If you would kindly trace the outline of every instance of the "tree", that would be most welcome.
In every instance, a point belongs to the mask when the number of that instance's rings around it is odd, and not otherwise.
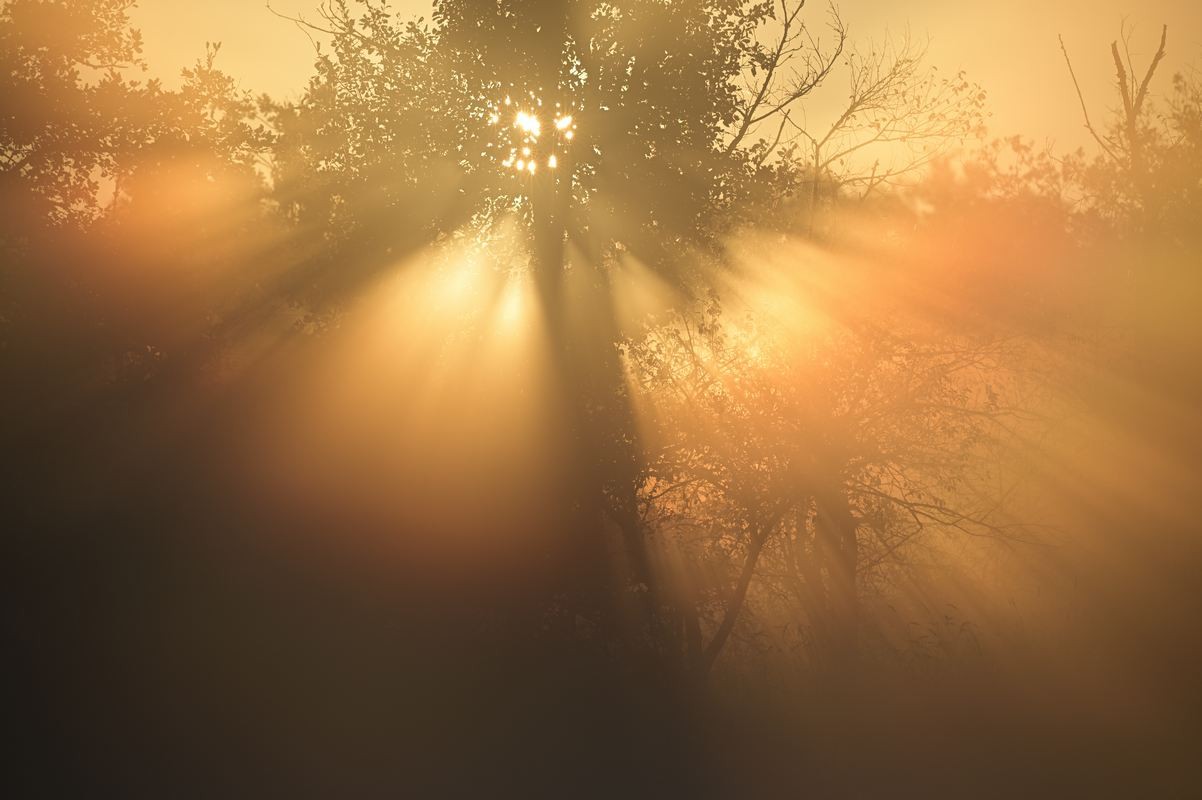
[[[825,134],[813,134],[796,119],[800,103],[833,73],[846,50],[846,30],[833,8],[828,15],[829,38],[814,33],[804,18],[806,1],[687,0],[619,4],[574,0],[512,0],[490,5],[451,0],[436,3],[432,21],[401,21],[381,3],[334,0],[322,5],[315,20],[293,19],[330,42],[320,46],[317,74],[297,109],[280,109],[279,203],[304,228],[335,239],[314,264],[306,285],[353,287],[400,256],[463,228],[521,219],[557,374],[557,394],[565,419],[561,498],[565,530],[597,530],[581,539],[601,542],[607,525],[616,526],[624,543],[627,580],[646,600],[642,630],[659,627],[658,594],[646,528],[637,511],[646,469],[617,345],[621,340],[613,309],[612,266],[622,258],[635,258],[669,281],[685,298],[704,295],[706,265],[722,262],[725,238],[738,226],[760,218],[797,191],[805,168],[794,156],[794,139],[809,135],[815,145],[812,173],[825,181],[843,160],[865,148],[920,136],[931,148],[961,133],[979,111],[980,98],[963,79],[941,82],[921,68],[921,52],[904,45],[847,59],[852,89],[850,106]],[[902,167],[873,170],[868,190],[926,162],[927,154]],[[850,170],[839,180],[854,183]]]
[[[314,175],[328,187],[323,198],[296,194],[297,202],[320,210],[317,218],[348,219],[346,240],[356,249],[379,245],[365,261],[382,266],[384,257],[470,223],[489,225],[507,214],[525,221],[534,275],[555,356],[567,427],[565,513],[572,527],[594,527],[603,511],[621,527],[635,581],[647,587],[652,581],[632,507],[638,456],[618,362],[607,270],[618,247],[682,282],[691,249],[717,243],[761,167],[724,141],[738,102],[734,81],[756,48],[753,35],[769,8],[736,0],[638,3],[628,7],[586,2],[508,2],[493,6],[450,1],[436,4],[433,28],[420,21],[400,23],[380,4],[329,3],[310,27],[332,39],[332,52],[319,58],[319,72],[301,106],[284,124],[285,174]],[[564,282],[569,240],[576,277],[570,289]],[[440,198],[420,194],[434,185],[447,187]],[[407,202],[424,209],[417,216],[406,213]],[[414,223],[397,236],[396,220]]]
[[[1157,73],[1167,53],[1168,27],[1161,30],[1158,46],[1141,77],[1132,59],[1130,47],[1133,32],[1124,28],[1120,39],[1112,42],[1110,49],[1119,103],[1110,119],[1096,123],[1086,103],[1066,45],[1061,38],[1062,53],[1081,106],[1083,124],[1100,151],[1093,158],[1080,151],[1065,162],[1067,174],[1078,192],[1081,208],[1096,216],[1108,227],[1118,223],[1134,233],[1169,233],[1176,236],[1190,227],[1184,220],[1195,214],[1200,204],[1197,182],[1202,135],[1199,131],[1199,83],[1196,72],[1175,74],[1167,102],[1159,101],[1153,90]]]
[[[166,91],[158,81],[140,82],[126,76],[141,67],[141,36],[129,23],[130,2],[103,0],[71,2],[16,0],[0,8],[0,39],[4,40],[3,115],[0,119],[0,193],[5,213],[0,241],[6,256],[2,270],[5,361],[12,378],[30,386],[72,386],[70,393],[85,396],[106,380],[139,387],[149,374],[163,371],[165,352],[181,367],[207,348],[215,321],[239,307],[257,276],[234,268],[264,237],[262,157],[273,139],[258,116],[258,104],[216,67],[217,44],[184,75],[179,91]]]
[[[964,70],[950,78],[941,78],[936,68],[925,65],[925,51],[906,35],[898,40],[887,39],[879,45],[853,50],[847,57],[849,88],[848,100],[831,122],[824,125],[794,124],[799,138],[807,142],[812,152],[812,184],[816,191],[820,181],[828,180],[838,187],[852,189],[861,197],[923,169],[954,145],[983,130],[985,91],[968,81]]]
[[[861,597],[939,532],[1017,540],[1032,529],[1009,517],[997,470],[990,467],[1002,446],[1037,420],[1026,401],[1022,343],[1005,336],[949,331],[913,316],[915,312],[863,300],[872,311],[835,308],[807,312],[833,315],[797,336],[753,319],[741,325],[723,318],[715,305],[705,315],[677,317],[626,349],[643,408],[653,422],[645,484],[640,488],[640,509],[649,526],[660,532],[664,563],[673,564],[682,648],[695,668],[707,672],[738,631],[753,632],[760,612],[765,626],[785,620],[818,659],[846,663],[858,649]]]
[[[804,176],[810,190],[802,196],[812,232],[822,193],[833,197],[848,190],[863,199],[879,188],[920,172],[956,143],[983,130],[985,93],[961,72],[947,79],[925,63],[926,50],[907,35],[861,46],[849,44],[847,30],[834,6],[829,10],[829,43],[824,44],[799,17],[807,3],[782,1],[773,13],[772,37],[748,61],[736,124],[727,147],[734,149],[747,143],[750,134],[762,134],[748,149],[758,165],[776,162],[799,182]],[[842,72],[846,74],[848,98],[825,120],[811,117],[800,103]]]
[[[133,0],[89,0],[85,2],[14,0],[0,8],[0,95],[4,100],[0,121],[0,188],[3,192],[6,222],[10,225],[4,239],[47,217],[57,222],[96,217],[101,180],[112,171],[114,153],[127,146],[119,126],[105,116],[102,99],[137,90],[126,85],[119,71],[140,65],[141,38],[130,26],[128,13]]]

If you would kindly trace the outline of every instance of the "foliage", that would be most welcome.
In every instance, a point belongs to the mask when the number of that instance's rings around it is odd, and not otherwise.
[[[985,466],[1034,417],[1007,397],[1020,395],[1018,344],[990,337],[972,337],[910,323],[903,334],[901,315],[889,314],[895,330],[885,331],[869,321],[813,328],[800,343],[762,326],[735,325],[712,310],[698,319],[679,318],[626,349],[636,385],[656,424],[648,442],[646,483],[640,496],[644,517],[675,556],[666,560],[680,570],[676,578],[708,638],[707,662],[721,651],[724,621],[740,619],[740,627],[788,620],[815,645],[811,658],[823,659],[856,622],[843,616],[859,602],[854,596],[888,579],[890,572],[921,550],[933,530],[999,538],[1022,538],[1024,526],[1007,517],[996,471]]]

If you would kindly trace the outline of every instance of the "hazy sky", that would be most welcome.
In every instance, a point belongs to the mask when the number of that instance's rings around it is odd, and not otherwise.
[[[1161,23],[1170,25],[1169,53],[1163,78],[1188,63],[1202,67],[1202,0],[849,0],[839,3],[854,38],[862,39],[909,27],[914,34],[931,36],[930,60],[945,72],[963,68],[990,92],[991,130],[1000,135],[1018,133],[1072,147],[1085,142],[1078,105],[1059,50],[1056,34],[1063,33],[1096,117],[1109,100],[1113,76],[1108,47],[1124,19],[1136,27],[1132,53],[1141,64],[1153,54]],[[221,65],[247,88],[285,97],[298,95],[311,72],[312,46],[303,34],[268,11],[264,0],[142,0],[135,17],[146,38],[145,54],[156,74],[172,77],[202,53],[205,41],[222,41]],[[311,11],[319,0],[274,0],[273,6],[286,12]],[[430,3],[424,0],[394,0],[397,8],[428,14]],[[822,5],[815,1],[809,18],[817,22]]]

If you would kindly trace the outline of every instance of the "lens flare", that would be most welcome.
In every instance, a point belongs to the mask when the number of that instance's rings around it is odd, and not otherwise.
[[[521,110],[516,116],[514,125],[530,137],[537,138],[541,131],[541,123],[537,116]]]

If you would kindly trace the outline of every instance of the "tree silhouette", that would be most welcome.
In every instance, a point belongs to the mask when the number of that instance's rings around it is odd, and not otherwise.
[[[800,342],[783,335],[775,325],[739,324],[715,312],[679,317],[626,349],[641,395],[655,420],[647,479],[640,492],[640,512],[661,535],[667,563],[675,564],[676,609],[685,635],[677,644],[694,668],[708,672],[737,629],[751,630],[754,605],[767,616],[794,621],[812,647],[811,658],[845,665],[856,654],[862,595],[937,532],[1021,541],[1035,530],[1007,516],[1005,496],[994,488],[1003,479],[991,463],[1023,429],[1036,429],[1039,419],[1022,395],[1030,386],[1018,340],[940,328],[863,300],[873,311],[830,307],[842,324],[817,326]],[[887,331],[873,321],[883,316],[891,320]]]
[[[5,202],[5,218],[14,232],[47,218],[59,222],[95,216],[99,176],[110,170],[117,151],[130,145],[115,122],[106,118],[107,103],[135,89],[126,85],[118,70],[140,64],[141,37],[129,27],[128,11],[132,3],[116,0],[78,3],[17,1],[0,8],[0,30],[4,67],[0,95],[6,100],[0,122],[0,173]]]
[[[283,125],[284,174],[315,175],[329,189],[308,202],[334,202],[321,213],[333,220],[350,219],[351,248],[379,247],[388,256],[474,220],[487,226],[507,214],[526,221],[532,265],[556,362],[560,399],[568,420],[566,513],[573,527],[596,527],[604,510],[622,529],[635,582],[646,587],[653,581],[634,507],[638,455],[618,361],[608,269],[619,247],[683,284],[688,252],[717,242],[774,168],[729,145],[728,129],[736,122],[740,100],[736,79],[760,51],[754,36],[772,7],[724,0],[684,3],[650,2],[622,8],[608,4],[567,2],[438,3],[431,27],[421,22],[400,23],[377,4],[330,3],[310,27],[332,38],[332,53],[319,59],[319,74],[294,117]],[[439,197],[421,197],[413,188],[441,186]],[[569,265],[580,275],[570,290],[563,280]]]
[[[646,527],[640,522],[638,492],[647,475],[617,347],[621,339],[613,305],[612,268],[621,259],[635,259],[666,279],[685,298],[705,295],[705,264],[721,263],[724,238],[739,225],[756,221],[797,193],[808,170],[813,194],[840,169],[839,183],[873,188],[927,163],[944,143],[970,130],[979,115],[981,95],[962,78],[942,82],[921,67],[921,52],[907,44],[850,57],[851,100],[846,110],[820,135],[798,121],[799,104],[833,74],[846,49],[847,31],[834,8],[825,17],[826,36],[808,26],[805,0],[749,3],[742,0],[697,0],[620,5],[569,0],[531,0],[484,4],[446,0],[436,4],[432,21],[398,19],[384,4],[338,0],[322,5],[316,19],[292,19],[329,42],[320,49],[317,74],[297,109],[279,109],[279,205],[312,235],[336,237],[306,273],[305,285],[353,287],[409,252],[458,229],[521,220],[555,367],[556,404],[563,409],[562,484],[547,494],[561,504],[565,530],[588,531],[585,560],[604,561],[605,527],[616,526],[624,544],[626,581],[644,600],[643,632],[658,627],[659,601]],[[899,165],[874,166],[859,178],[846,159],[866,148],[921,138],[920,152]],[[814,153],[811,165],[795,155],[800,141]]]
[[[1083,124],[1100,150],[1095,159],[1080,153],[1068,162],[1069,177],[1083,194],[1082,203],[1108,222],[1137,223],[1126,227],[1133,231],[1175,232],[1183,229],[1181,213],[1197,208],[1198,196],[1195,181],[1200,137],[1198,128],[1199,84],[1196,72],[1174,75],[1168,103],[1160,102],[1151,90],[1167,51],[1168,29],[1163,27],[1155,53],[1140,76],[1131,58],[1130,43],[1133,32],[1124,28],[1121,39],[1110,44],[1118,93],[1117,104],[1111,118],[1096,122],[1087,105],[1062,36],[1061,49],[1081,106]]]
[[[5,310],[11,337],[30,345],[9,350],[7,356],[41,354],[38,339],[50,333],[50,320],[58,320],[56,353],[63,358],[123,360],[130,354],[190,348],[218,305],[230,306],[253,278],[246,273],[231,282],[231,267],[263,234],[261,160],[272,138],[257,118],[257,104],[216,67],[217,44],[184,75],[180,90],[167,92],[158,81],[139,82],[126,75],[142,67],[140,34],[129,25],[130,2],[97,1],[76,3],[13,1],[0,10],[0,36],[5,40],[4,115],[0,138],[0,199],[3,203],[3,246],[8,253],[3,276],[11,302]],[[62,363],[52,368],[35,356],[23,366],[48,378],[57,370],[60,378],[74,373]],[[74,304],[71,312],[60,319],[66,297]]]

